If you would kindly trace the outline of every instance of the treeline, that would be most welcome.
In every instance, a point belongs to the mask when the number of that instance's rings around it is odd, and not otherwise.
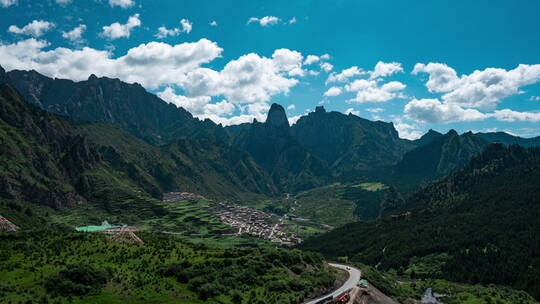
[[[316,238],[307,240],[301,245],[302,249],[317,251],[334,258],[347,256],[353,260],[377,266],[381,269],[407,269],[414,257],[422,257],[433,254],[448,253],[449,257],[443,265],[440,272],[420,274],[427,277],[440,277],[465,283],[496,283],[527,291],[538,299],[540,298],[540,233],[540,197],[538,193],[540,186],[540,148],[525,149],[518,146],[505,147],[501,145],[492,145],[483,153],[475,158],[463,169],[438,182],[428,186],[405,200],[405,208],[379,220],[353,223]]]

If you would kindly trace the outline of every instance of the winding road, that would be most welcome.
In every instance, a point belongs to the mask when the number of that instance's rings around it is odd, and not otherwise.
[[[349,266],[341,264],[329,263],[330,266],[347,271],[349,273],[349,277],[347,281],[339,288],[331,293],[325,295],[310,301],[303,303],[306,304],[314,304],[321,300],[326,298],[330,296],[335,297],[348,290],[356,286],[359,281],[361,277],[361,272],[359,269]]]

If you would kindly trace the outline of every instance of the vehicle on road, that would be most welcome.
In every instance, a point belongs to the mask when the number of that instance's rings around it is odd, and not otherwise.
[[[369,285],[368,281],[364,279],[363,279],[359,281],[357,285],[358,287],[363,288],[367,288]]]

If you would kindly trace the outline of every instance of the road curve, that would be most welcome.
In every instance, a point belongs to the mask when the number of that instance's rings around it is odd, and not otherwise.
[[[361,277],[361,272],[359,269],[346,265],[341,264],[329,263],[330,266],[344,270],[349,272],[349,277],[347,281],[339,288],[333,292],[325,295],[313,300],[303,303],[306,304],[314,304],[321,300],[330,296],[334,297],[354,287],[359,281]]]

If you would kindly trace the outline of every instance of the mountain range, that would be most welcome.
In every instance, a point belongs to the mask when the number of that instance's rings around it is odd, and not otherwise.
[[[326,111],[322,105],[290,126],[283,107],[273,104],[265,121],[225,127],[218,125],[207,119],[201,121],[182,108],[167,103],[137,84],[128,84],[116,79],[92,76],[86,81],[75,82],[70,80],[49,78],[35,71],[14,70],[3,74],[4,81],[20,95],[16,99],[24,100],[50,113],[60,115],[55,118],[66,122],[76,135],[81,135],[103,154],[116,169],[126,172],[144,185],[144,190],[158,198],[163,191],[190,190],[217,197],[274,196],[284,192],[296,192],[324,185],[334,181],[381,180],[429,180],[441,177],[460,168],[474,155],[480,152],[491,142],[534,146],[540,143],[540,137],[527,139],[503,133],[467,133],[459,135],[453,130],[444,135],[432,130],[416,141],[401,139],[392,123],[366,120],[355,115]]]

